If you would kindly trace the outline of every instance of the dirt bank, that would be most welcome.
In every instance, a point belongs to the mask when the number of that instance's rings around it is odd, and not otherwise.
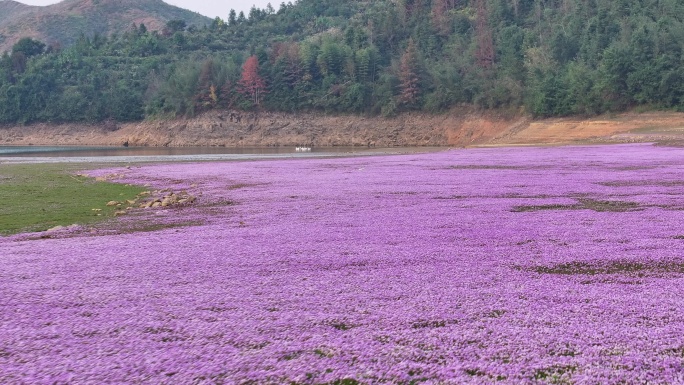
[[[556,119],[534,120],[524,115],[507,115],[489,111],[480,111],[473,108],[459,108],[440,115],[408,113],[392,118],[353,116],[331,116],[309,113],[294,114],[272,113],[241,113],[237,115],[228,111],[213,111],[191,119],[183,119],[120,124],[111,123],[94,125],[76,124],[41,124],[0,128],[0,145],[108,145],[119,146],[126,142],[133,146],[221,146],[232,147],[309,145],[318,146],[371,146],[382,147],[405,146],[457,146],[553,144],[596,142],[600,143],[675,140],[684,139],[684,113],[628,113],[614,116],[588,119]]]

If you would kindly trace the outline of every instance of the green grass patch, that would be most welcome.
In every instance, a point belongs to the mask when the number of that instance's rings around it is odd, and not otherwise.
[[[68,226],[74,224],[89,224],[113,217],[116,211],[126,207],[107,207],[107,202],[132,200],[145,189],[142,187],[96,181],[92,178],[79,177],[72,174],[84,166],[59,164],[20,164],[18,165],[0,165],[0,229],[0,236],[26,232],[44,231],[57,226]]]

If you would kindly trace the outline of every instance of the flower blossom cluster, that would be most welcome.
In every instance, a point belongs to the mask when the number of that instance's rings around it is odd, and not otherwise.
[[[62,238],[30,240],[14,237],[0,238],[0,384],[69,384],[145,383],[156,384],[491,384],[670,384],[684,381],[684,149],[644,145],[608,146],[450,150],[438,153],[358,158],[150,165],[97,171],[94,175],[122,173],[121,183],[151,184],[156,189],[188,190],[199,197],[196,206],[180,209],[141,209],[136,219],[188,225],[160,227],[154,231],[85,232]]]

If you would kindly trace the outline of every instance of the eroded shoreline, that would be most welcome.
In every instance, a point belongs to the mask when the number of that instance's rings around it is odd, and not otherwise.
[[[534,120],[525,115],[507,114],[462,107],[440,115],[408,113],[392,118],[357,116],[332,116],[311,113],[291,114],[262,112],[249,114],[240,122],[230,122],[227,111],[212,111],[191,119],[138,122],[134,123],[93,125],[83,124],[41,124],[0,128],[0,145],[65,145],[88,146],[120,146],[126,143],[132,146],[163,147],[205,146],[236,148],[243,147],[291,147],[305,145],[317,147],[336,147],[345,146],[382,148],[423,146],[453,147],[606,143],[618,143],[680,141],[684,140],[684,113],[662,112],[628,113],[590,118],[561,118]]]

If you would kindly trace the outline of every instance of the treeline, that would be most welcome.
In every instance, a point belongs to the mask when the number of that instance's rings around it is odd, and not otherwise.
[[[459,104],[473,104],[487,108],[523,109],[537,116],[588,115],[642,106],[655,109],[684,109],[684,2],[678,0],[389,0],[364,1],[302,0],[278,8],[253,9],[247,14],[231,12],[226,19],[217,18],[210,27],[195,28],[175,19],[163,31],[150,32],[142,25],[110,37],[85,37],[67,48],[53,47],[25,38],[0,59],[0,123],[138,120],[148,117],[190,116],[215,108],[374,114],[392,115],[407,110],[438,112]]]

